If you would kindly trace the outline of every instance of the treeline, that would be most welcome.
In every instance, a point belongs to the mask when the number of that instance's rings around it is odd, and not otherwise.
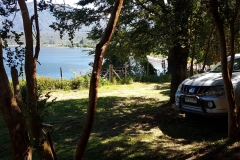
[[[40,41],[41,41],[40,45],[44,47],[44,46],[67,47],[72,47],[89,48],[94,48],[96,45],[96,41],[91,40],[87,39],[87,33],[85,32],[77,32],[76,35],[72,41],[72,42],[69,40],[67,35],[64,35],[61,40],[59,33],[55,32],[41,32],[40,37],[41,38]],[[8,39],[8,45],[17,45],[17,44],[14,39]],[[23,36],[19,39],[23,42],[24,42],[24,38]]]

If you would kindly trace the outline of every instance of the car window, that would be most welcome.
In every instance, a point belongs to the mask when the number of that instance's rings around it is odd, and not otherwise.
[[[237,72],[240,71],[240,58],[235,58],[234,62],[233,71]],[[221,72],[221,63],[219,63],[210,71],[215,72]],[[230,64],[230,59],[228,62],[228,67]]]
[[[236,59],[235,58],[234,65],[233,71],[240,71],[240,58]]]

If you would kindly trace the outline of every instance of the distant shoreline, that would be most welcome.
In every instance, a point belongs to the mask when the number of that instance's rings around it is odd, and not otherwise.
[[[83,49],[94,50],[94,48],[86,47],[71,47],[63,46],[49,45],[43,45],[39,47],[41,48],[39,49],[44,48],[64,48],[77,49]],[[10,47],[17,47],[17,45],[7,45]]]

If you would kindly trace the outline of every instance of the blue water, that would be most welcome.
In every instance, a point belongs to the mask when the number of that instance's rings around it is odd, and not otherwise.
[[[60,71],[60,66],[62,69],[62,77],[68,79],[70,79],[77,75],[85,75],[89,73],[91,73],[92,67],[88,64],[94,61],[94,56],[92,55],[88,55],[89,50],[88,52],[84,49],[63,48],[49,48],[45,47],[47,48],[41,48],[38,61],[41,63],[37,65],[37,75],[40,76],[56,78],[61,78]],[[10,70],[8,66],[5,66],[8,76],[9,78],[10,76]]]

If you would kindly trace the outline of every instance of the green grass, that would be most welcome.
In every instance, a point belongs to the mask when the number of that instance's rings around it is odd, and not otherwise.
[[[164,83],[160,84],[154,83],[134,83],[127,85],[116,85],[99,87],[98,102],[94,124],[84,158],[86,160],[145,160],[168,159],[229,159],[233,158],[237,159],[240,148],[238,142],[234,143],[227,142],[227,118],[209,118],[198,116],[190,119],[179,113],[168,103],[169,99],[169,83]],[[52,97],[59,97],[55,105],[49,108],[50,116],[46,119],[46,123],[53,124],[54,129],[51,135],[54,142],[54,146],[57,153],[58,159],[65,160],[73,159],[75,150],[82,130],[86,115],[88,102],[88,90],[65,91],[56,91],[52,92]],[[0,159],[10,159],[10,148],[8,135],[2,119],[0,119]]]

